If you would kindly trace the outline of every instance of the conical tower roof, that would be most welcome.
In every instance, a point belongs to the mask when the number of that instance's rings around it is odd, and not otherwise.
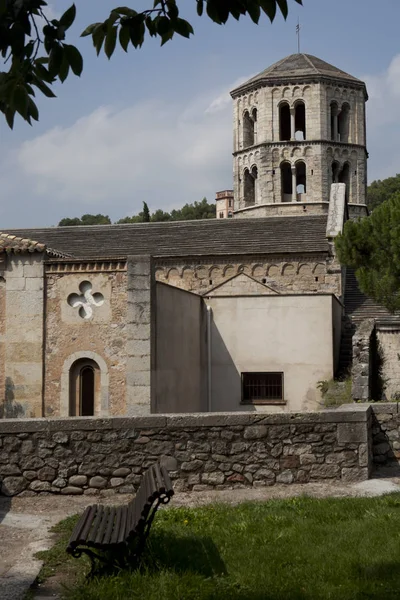
[[[286,57],[275,63],[260,73],[239,86],[231,92],[233,96],[263,84],[269,85],[274,84],[294,82],[304,82],[330,79],[344,83],[366,88],[364,82],[328,63],[317,57],[308,54],[298,53]]]

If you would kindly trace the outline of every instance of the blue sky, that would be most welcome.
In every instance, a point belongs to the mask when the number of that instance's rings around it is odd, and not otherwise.
[[[400,173],[400,121],[398,108],[400,101],[400,45],[398,31],[400,0],[335,0],[305,0],[303,9],[290,0],[290,15],[286,22],[279,16],[271,26],[266,17],[257,27],[247,18],[220,26],[195,15],[195,0],[180,0],[181,14],[193,23],[196,35],[189,40],[177,37],[161,49],[157,40],[148,39],[140,50],[130,49],[127,55],[118,48],[109,62],[103,54],[97,59],[89,38],[80,39],[79,34],[87,24],[105,18],[117,0],[76,0],[78,15],[69,39],[78,45],[84,57],[84,71],[81,78],[69,77],[63,85],[57,85],[57,99],[39,99],[40,121],[32,127],[18,120],[12,133],[0,119],[0,230],[12,227],[53,226],[64,216],[79,216],[85,212],[109,214],[112,220],[138,212],[144,199],[153,211],[158,208],[169,210],[205,197],[213,201],[215,191],[232,187],[232,108],[229,89],[297,49],[295,27],[299,16],[301,24],[301,51],[313,54],[366,81],[369,93],[367,131],[369,156],[369,181]],[[61,14],[71,4],[70,0],[52,0],[50,7],[54,14]],[[129,1],[130,6],[149,6],[153,0]]]

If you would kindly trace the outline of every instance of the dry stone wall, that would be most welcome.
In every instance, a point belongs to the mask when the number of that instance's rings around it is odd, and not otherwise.
[[[325,411],[318,413],[263,415],[244,413],[222,413],[101,419],[95,418],[12,420],[0,422],[0,471],[1,491],[3,495],[34,495],[41,493],[88,495],[135,492],[145,469],[156,461],[161,461],[170,472],[176,490],[199,490],[266,486],[326,480],[356,481],[368,478],[371,465],[369,427],[371,408],[363,406],[348,410]]]
[[[373,405],[372,436],[372,442],[373,462],[375,467],[384,466],[398,466],[400,458],[400,413],[398,401],[391,403],[379,403]]]

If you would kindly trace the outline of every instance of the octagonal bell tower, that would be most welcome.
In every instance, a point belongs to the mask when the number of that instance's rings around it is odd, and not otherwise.
[[[365,104],[368,98],[365,83],[314,56],[299,53],[284,58],[231,92],[234,103],[234,218],[302,214],[324,214],[328,211],[332,183],[346,183],[346,199],[351,215],[365,214],[367,161]]]

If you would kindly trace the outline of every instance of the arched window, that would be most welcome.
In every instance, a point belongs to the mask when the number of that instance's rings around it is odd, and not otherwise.
[[[253,130],[253,144],[257,144],[257,110],[255,107],[252,112]]]
[[[301,196],[306,194],[306,167],[305,162],[301,161],[296,163],[296,192],[297,200],[300,201],[302,200]]]
[[[290,109],[289,104],[285,102],[285,103],[280,104],[279,109],[279,123],[280,141],[289,141],[291,138],[291,120]]]
[[[254,145],[254,122],[250,115],[248,111],[245,111],[243,118],[243,146],[248,147]]]
[[[338,141],[338,111],[339,113],[338,105],[335,101],[330,104],[330,120],[331,140],[334,141]]]
[[[244,196],[245,206],[250,206],[256,203],[257,189],[257,185],[258,171],[255,165],[251,170],[245,169],[244,174]]]
[[[296,103],[295,110],[295,140],[301,141],[306,139],[306,115],[305,106],[304,102],[300,101]]]
[[[292,178],[292,173],[291,164],[287,162],[283,162],[280,166],[281,174],[281,190],[282,202],[291,202],[292,200],[293,189]]]
[[[339,175],[339,183],[344,183],[346,186],[345,192],[345,196],[346,202],[349,202],[350,194],[350,167],[348,163],[345,163]]]
[[[100,370],[98,364],[92,359],[83,358],[74,362],[71,367],[70,372],[69,399],[69,416],[93,416],[100,411]]]
[[[350,111],[350,107],[346,102],[342,107],[342,108],[338,116],[338,141],[344,143],[348,143],[349,135]]]
[[[339,181],[339,176],[340,166],[338,162],[336,161],[335,160],[332,164],[332,179],[331,177],[332,183],[338,183]]]

